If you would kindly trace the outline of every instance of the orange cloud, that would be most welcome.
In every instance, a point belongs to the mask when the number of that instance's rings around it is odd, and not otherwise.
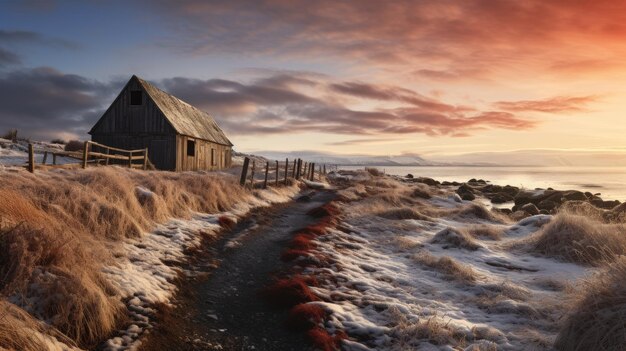
[[[502,109],[507,111],[522,112],[530,111],[550,113],[561,113],[585,111],[587,104],[597,101],[597,97],[593,96],[584,96],[580,97],[568,96],[561,96],[542,100],[509,101],[502,101],[494,104],[497,108]]]

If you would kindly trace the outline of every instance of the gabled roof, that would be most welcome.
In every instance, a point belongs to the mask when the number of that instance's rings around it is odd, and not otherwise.
[[[233,145],[212,117],[207,113],[161,90],[144,80],[136,76],[132,76],[137,80],[174,128],[180,134],[200,139],[211,141],[220,144],[232,146]]]

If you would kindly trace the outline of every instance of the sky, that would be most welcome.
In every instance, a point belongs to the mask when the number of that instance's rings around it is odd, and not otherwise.
[[[626,129],[622,113],[626,107],[626,1],[531,0],[523,1],[495,0],[352,1],[256,0],[207,1],[203,0],[62,1],[46,0],[0,1],[0,132],[16,127],[21,135],[39,139],[82,139],[134,73],[213,115],[240,152],[311,150],[330,153],[385,155],[414,154],[437,158],[458,154],[537,149],[626,153]]]

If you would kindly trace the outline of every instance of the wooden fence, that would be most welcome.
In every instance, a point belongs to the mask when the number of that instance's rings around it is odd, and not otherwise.
[[[241,186],[247,186],[254,188],[257,183],[262,183],[262,188],[266,188],[273,183],[277,186],[281,183],[286,184],[290,178],[295,180],[304,179],[311,181],[320,180],[322,176],[327,174],[327,170],[336,169],[337,167],[324,164],[320,165],[310,162],[306,162],[301,159],[295,159],[293,160],[285,159],[284,165],[278,161],[265,161],[263,165],[257,165],[255,160],[251,160],[249,157],[245,157],[244,160],[240,180]],[[255,175],[258,169],[264,173],[263,180],[255,181]]]
[[[83,151],[66,151],[47,149],[38,151],[43,153],[43,159],[41,163],[36,165],[34,156],[35,152],[33,144],[29,144],[29,154],[27,167],[30,172],[34,172],[36,168],[43,167],[63,167],[81,165],[82,168],[86,168],[89,163],[107,165],[114,164],[127,166],[130,168],[138,168],[146,170],[151,164],[148,157],[148,149],[128,150],[112,147],[91,141],[84,141]],[[75,163],[63,165],[57,164],[57,157],[66,157],[80,161],[80,163]],[[52,164],[47,164],[49,154],[52,155]],[[139,163],[134,161],[140,161]]]

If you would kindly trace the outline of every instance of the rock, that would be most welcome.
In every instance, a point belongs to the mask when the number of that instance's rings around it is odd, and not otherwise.
[[[413,175],[409,173],[409,174],[406,175],[406,178],[411,179],[415,178],[414,177]]]
[[[418,177],[416,181],[420,183],[426,184],[431,186],[435,186],[440,184],[440,182],[435,180],[431,178],[425,177]]]
[[[559,205],[560,204],[550,200],[544,200],[540,202],[539,202],[536,207],[537,208],[541,210],[545,210],[550,211],[556,209]]]
[[[599,208],[604,208],[604,201],[600,198],[594,196],[594,197],[589,200],[590,203],[595,206]]]
[[[574,190],[569,190],[571,191],[567,191],[562,194],[562,197],[569,201],[582,201],[587,200],[587,197],[583,192]]]
[[[539,214],[548,215],[551,213],[547,210],[542,209],[542,210],[539,211]]]
[[[536,205],[535,205],[532,203],[528,203],[524,205],[519,209],[531,215],[535,215],[539,214],[539,210]]]
[[[460,198],[467,201],[472,201],[477,197],[474,194],[467,192],[463,193],[459,193]]]
[[[452,182],[448,181],[444,181],[440,184],[444,186],[449,186],[453,185]]]
[[[587,191],[587,192],[584,193],[587,198],[590,199],[594,196],[592,193]]]
[[[500,204],[508,202],[513,201],[514,197],[510,195],[505,193],[499,193],[494,195],[490,198],[490,199],[492,203],[496,204]]]
[[[462,183],[457,190],[457,194],[459,192],[467,192],[474,193],[474,188],[465,183]]]
[[[476,198],[474,194],[474,189],[468,185],[464,183],[456,190],[456,193],[464,200],[471,201],[475,199]]]

